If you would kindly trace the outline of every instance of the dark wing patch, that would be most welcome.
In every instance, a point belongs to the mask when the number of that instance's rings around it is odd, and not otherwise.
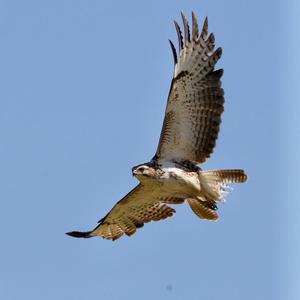
[[[199,37],[198,23],[195,15],[192,13],[192,36],[190,36],[188,23],[186,17],[182,15],[185,33],[184,35],[184,44],[179,26],[175,21],[175,25],[178,36],[179,46],[179,50],[178,57],[174,51],[174,45],[172,48],[175,64],[174,78],[171,85],[163,126],[158,147],[155,158],[159,160],[191,161],[195,163],[202,163],[209,157],[215,146],[218,136],[221,119],[221,115],[224,109],[224,93],[221,87],[221,78],[224,70],[214,70],[215,65],[221,56],[222,52],[221,47],[214,51],[215,39],[212,33],[208,36],[208,22],[206,17]]]
[[[152,221],[158,221],[172,216],[176,211],[172,208],[164,204],[160,197],[147,187],[140,184],[115,205],[112,209],[104,218],[99,221],[99,225],[92,230],[87,232],[83,232],[75,231],[67,233],[69,236],[87,238],[95,236],[101,236],[106,239],[115,240],[125,234],[129,236],[135,233],[137,228],[143,227],[144,223]]]

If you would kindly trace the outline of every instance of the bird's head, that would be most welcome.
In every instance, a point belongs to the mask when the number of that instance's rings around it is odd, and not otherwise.
[[[155,176],[156,172],[154,168],[146,164],[143,164],[136,166],[132,168],[132,175],[134,176],[141,181],[147,178],[152,178]]]

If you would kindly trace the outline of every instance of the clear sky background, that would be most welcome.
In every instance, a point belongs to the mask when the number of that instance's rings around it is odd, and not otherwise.
[[[153,1],[81,1],[77,0],[27,1],[2,1],[0,5],[0,158],[0,199],[1,203],[0,218],[1,237],[0,254],[0,299],[10,300],[25,299],[79,299],[121,299],[258,300],[299,299],[299,218],[299,203],[295,197],[299,176],[296,157],[299,152],[299,131],[295,125],[298,121],[299,91],[295,92],[299,81],[299,45],[296,41],[299,11],[295,1],[282,2],[253,0]],[[173,19],[180,21],[180,9],[188,15],[194,10],[200,23],[208,16],[210,31],[214,31],[217,45],[223,47],[223,56],[218,65],[226,70],[223,79],[226,104],[220,136],[213,156],[203,167],[208,169],[229,168],[244,168],[250,177],[248,183],[236,186],[219,210],[220,220],[216,223],[200,221],[186,205],[176,206],[177,214],[167,221],[148,223],[131,238],[125,237],[113,242],[97,238],[85,240],[68,237],[64,233],[71,230],[88,230],[95,226],[98,220],[138,182],[131,175],[131,166],[150,160],[156,150],[173,69],[173,59],[167,38],[177,43]]]

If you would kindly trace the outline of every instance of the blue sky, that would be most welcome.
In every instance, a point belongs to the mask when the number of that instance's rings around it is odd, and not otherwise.
[[[0,298],[8,300],[21,299],[178,299],[232,300],[299,299],[297,240],[299,205],[295,196],[297,179],[296,160],[299,146],[292,143],[300,137],[294,125],[299,107],[295,105],[298,69],[297,56],[299,45],[293,38],[297,33],[297,1],[290,1],[283,10],[280,2],[255,0],[199,1],[29,1],[0,1],[0,81],[0,114],[1,200],[0,225],[2,229],[0,255]],[[173,69],[173,60],[167,39],[177,40],[172,19],[180,20],[181,9],[189,16],[193,9],[200,23],[208,16],[210,31],[214,31],[217,45],[223,47],[223,56],[218,66],[225,69],[223,80],[226,104],[220,136],[213,157],[202,167],[209,169],[244,168],[250,177],[247,184],[236,186],[219,210],[221,218],[215,223],[200,221],[186,205],[176,207],[177,215],[166,221],[148,224],[131,238],[124,237],[114,243],[98,238],[86,240],[73,239],[65,235],[65,231],[90,229],[120,199],[138,182],[131,176],[131,166],[150,160],[156,150]],[[294,177],[283,177],[291,170]]]

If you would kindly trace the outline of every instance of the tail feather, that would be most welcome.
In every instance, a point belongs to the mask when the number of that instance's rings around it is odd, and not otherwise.
[[[217,209],[216,205],[212,206],[210,204],[209,202],[203,201],[196,199],[187,199],[188,202],[191,208],[196,215],[201,219],[216,220],[218,219],[218,215],[215,210]],[[206,205],[206,204],[208,204],[210,205]]]
[[[223,184],[232,183],[242,183],[246,181],[247,180],[247,176],[244,170],[238,169],[235,169],[231,170],[218,170],[204,171],[200,173],[204,174],[208,181],[213,181],[222,182]]]
[[[224,200],[224,197],[227,192],[230,183],[241,183],[247,181],[247,176],[243,170],[214,170],[210,171],[199,171],[199,178],[201,186],[201,196],[196,199],[188,199],[189,204],[194,213],[201,219],[216,220],[218,219],[218,215],[216,212],[217,207],[216,202]]]
[[[212,170],[210,171],[201,171],[199,174],[202,192],[207,200],[214,201],[222,201],[229,188],[229,183],[241,183],[247,181],[247,176],[243,170]]]

